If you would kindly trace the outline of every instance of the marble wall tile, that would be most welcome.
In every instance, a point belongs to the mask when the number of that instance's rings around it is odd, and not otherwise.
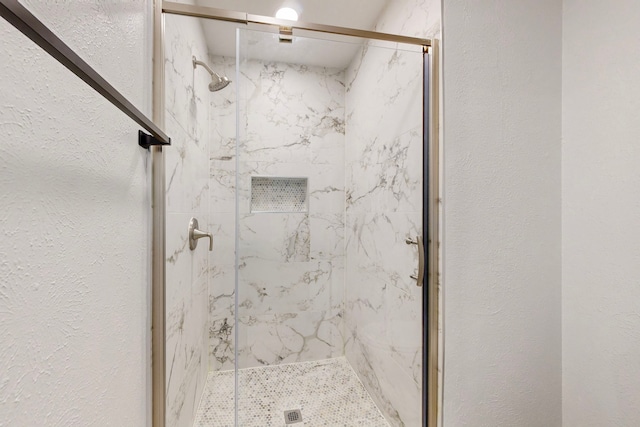
[[[310,241],[310,259],[320,259],[336,261],[342,261],[340,265],[343,265],[344,251],[344,247],[345,217],[344,213],[313,213],[309,215],[309,226],[311,238]]]
[[[206,324],[207,319],[197,307],[198,300],[206,300],[207,291],[205,281],[191,283],[188,287],[189,293],[193,296],[193,300],[183,300],[174,304],[167,312],[166,346],[167,350],[167,405],[170,410],[167,415],[167,425],[188,425],[189,419],[196,411],[202,390],[203,384],[206,380],[207,356],[206,348],[207,332],[201,333],[203,324]]]
[[[396,0],[390,3],[380,18],[375,26],[377,31],[394,33],[417,37],[428,38],[440,38],[441,26],[441,4],[439,0]]]
[[[400,50],[370,46],[364,46],[360,64],[353,63],[346,71],[346,111],[348,140],[352,141],[355,136],[367,141],[375,140],[391,141],[422,124],[422,108],[423,96],[422,91],[423,57],[421,52]],[[348,154],[363,152],[360,145],[348,144],[347,149]]]
[[[235,341],[234,337],[235,331],[234,317],[228,316],[218,318],[211,316],[209,320],[209,370],[214,371],[233,370],[235,365]]]
[[[347,187],[346,205],[348,211],[368,212],[373,211],[381,212],[396,211],[404,212],[419,211],[422,207],[422,196],[423,192],[422,177],[422,166],[423,140],[421,127],[417,127],[391,140],[383,140],[379,138],[368,140],[359,135],[354,130],[354,138],[349,141],[362,148],[359,155],[350,158],[347,162]]]
[[[333,258],[331,262],[331,310],[338,311],[344,316],[345,304],[346,300],[345,296],[346,290],[346,279],[345,256]],[[344,328],[344,321],[342,326]]]
[[[172,16],[167,20],[165,67],[165,87],[166,129],[172,138],[172,147],[166,151],[165,159],[167,180],[166,184],[167,208],[168,212],[208,212],[208,186],[209,176],[208,163],[209,107],[207,86],[210,80],[208,73],[201,68],[194,69],[192,65],[192,56],[206,59],[207,51],[199,24],[186,17]]]
[[[185,299],[194,297],[187,291],[192,283],[201,282],[206,284],[210,273],[209,269],[208,254],[205,248],[205,242],[201,242],[195,251],[189,250],[188,235],[188,224],[192,214],[180,213],[168,213],[165,238],[167,247],[166,257],[166,281],[172,285],[167,287],[166,292],[167,309]]]
[[[235,279],[234,264],[218,264],[210,267],[209,272],[208,301],[208,307],[210,315],[214,318],[222,316],[231,316],[234,312],[235,288]]]
[[[340,268],[344,250],[343,237],[343,214],[271,214],[248,214],[241,219],[239,248],[240,252],[239,287],[238,295],[240,323],[240,366],[247,367],[262,363],[270,364],[314,360],[343,354],[342,325],[342,313],[344,286],[344,270]],[[297,341],[302,336],[303,347],[297,349],[288,339]],[[314,224],[315,234],[311,232],[310,223]]]
[[[309,311],[243,316],[239,317],[239,350],[240,366],[249,367],[325,359],[339,356],[343,354],[341,324],[342,320],[341,311]]]
[[[211,265],[226,265],[235,263],[235,243],[236,235],[235,231],[236,221],[236,216],[234,212],[227,212],[217,213],[213,212],[208,215],[208,229],[213,235],[214,242],[213,251],[209,252]]]
[[[422,290],[409,275],[414,273],[417,266],[417,253],[414,246],[406,245],[405,238],[415,236],[421,229],[421,213],[386,212],[382,213],[347,213],[346,272],[345,320],[346,338],[346,354],[363,383],[392,425],[418,425],[418,419],[414,419],[415,414],[420,415],[421,371],[417,363],[421,360]]]
[[[422,391],[421,382],[422,369],[421,362],[421,348],[414,345],[399,349],[397,345],[392,343],[387,334],[376,327],[372,327],[376,334],[373,338],[367,330],[358,332],[358,339],[352,339],[353,335],[347,337],[347,354],[349,354],[349,361],[375,402],[392,426],[421,426],[421,395]],[[393,326],[395,331],[407,326],[413,327],[415,322]],[[399,362],[395,359],[399,356],[404,358]],[[413,360],[415,365],[408,364]],[[404,352],[408,353],[405,357]]]
[[[236,64],[235,58],[209,55],[209,62],[215,71],[231,79],[232,83],[223,90],[211,93],[210,98],[209,121],[210,131],[209,152],[210,168],[209,172],[210,198],[210,213],[235,213],[236,165],[236,99],[238,83],[234,81]]]
[[[281,363],[286,360],[312,360],[343,354],[344,234],[345,182],[344,165],[344,71],[317,67],[244,60],[237,75],[235,58],[209,56],[215,70],[238,81],[211,96],[210,127],[210,204],[214,234],[219,233],[222,247],[215,246],[211,272],[209,315],[210,319],[210,367],[223,370],[229,360],[229,347],[234,348],[233,335],[227,340],[220,338],[220,325],[232,323],[234,307],[226,308],[234,264],[227,262],[235,248],[230,230],[234,230],[230,215],[235,212],[237,190],[239,207],[239,238],[237,247],[239,260],[239,367]],[[251,176],[308,177],[308,213],[252,213],[250,203]],[[303,348],[298,349],[281,336],[305,336]],[[239,106],[240,138],[236,153],[236,110]],[[235,98],[240,91],[240,106]]]
[[[206,378],[208,367],[208,341],[209,337],[208,302],[210,268],[206,242],[201,242],[195,251],[189,250],[187,226],[191,217],[198,217],[201,228],[207,227],[209,210],[209,108],[208,73],[200,68],[193,70],[191,55],[206,60],[207,50],[200,24],[191,18],[170,15],[166,17],[165,83],[166,129],[172,140],[172,146],[166,149],[166,206],[167,210],[166,231],[166,280],[167,416],[167,427],[186,427],[192,425]]]
[[[416,235],[422,226],[421,212],[405,213],[390,212],[381,213],[347,214],[346,269],[346,307],[349,312],[358,312],[358,317],[347,315],[347,324],[353,327],[374,322],[384,325],[387,321],[402,320],[411,320],[421,316],[421,299],[422,291],[409,276],[417,269],[418,258],[415,246],[406,244],[405,239]]]
[[[210,192],[210,212],[215,213],[227,213],[235,211],[236,202],[235,198],[236,180],[236,172],[235,155],[219,155],[217,153],[211,155],[210,162],[209,184]]]
[[[421,416],[422,290],[409,276],[417,269],[417,249],[405,243],[405,239],[422,233],[422,166],[423,146],[422,123],[422,54],[378,47],[371,43],[363,48],[346,72],[346,132],[347,146],[345,154],[346,174],[345,281],[345,354],[368,391],[392,426],[419,425]]]
[[[262,259],[249,259],[242,263],[239,270],[239,282],[242,286],[239,290],[238,312],[240,316],[245,316],[272,313],[291,313],[326,310],[331,305],[331,263],[327,261],[293,262],[285,263],[277,261],[266,261]]]
[[[173,116],[167,115],[166,120],[166,131],[172,136],[172,147],[165,153],[166,173],[166,200],[168,212],[207,212],[209,203],[209,180],[206,171],[208,165],[206,161],[207,153],[206,147],[194,143],[192,137],[184,131],[178,121]]]
[[[207,230],[214,235],[213,251],[208,252],[209,272],[209,314],[216,317],[229,313],[232,309],[234,304],[235,288],[235,213],[211,213],[209,217]]]
[[[271,260],[283,262],[309,261],[310,245],[309,215],[305,213],[255,213],[242,215],[239,221],[239,237],[238,246],[240,267],[250,259],[256,259]]]
[[[250,61],[244,71],[247,97],[245,106],[247,125],[247,135],[240,145],[243,156],[246,161],[309,163],[311,158],[311,141],[312,137],[321,138],[331,134],[344,135],[344,92],[343,71],[292,64],[272,63],[259,63]]]

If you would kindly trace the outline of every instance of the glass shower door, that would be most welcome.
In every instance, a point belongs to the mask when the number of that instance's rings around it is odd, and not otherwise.
[[[280,425],[301,421],[306,425],[367,425],[422,426],[423,330],[423,292],[417,281],[419,258],[418,241],[423,237],[423,50],[382,47],[362,40],[324,40],[297,36],[288,41],[278,34],[240,28],[237,33],[236,84],[237,88],[235,360],[236,372],[236,426]]]

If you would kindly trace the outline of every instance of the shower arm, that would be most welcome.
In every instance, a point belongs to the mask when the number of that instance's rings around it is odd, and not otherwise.
[[[222,80],[222,78],[219,74],[214,71],[205,63],[201,61],[197,60],[195,56],[192,57],[193,68],[195,69],[197,65],[201,65],[202,66],[209,72],[211,76],[215,76],[220,80]]]

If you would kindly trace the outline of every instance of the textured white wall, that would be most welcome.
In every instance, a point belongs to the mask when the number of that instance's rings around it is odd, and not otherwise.
[[[565,0],[563,15],[563,131],[562,163],[563,291],[563,420],[565,426],[640,426],[640,279],[640,124],[640,26],[640,4],[635,0],[610,2]]]
[[[146,77],[151,75],[151,59],[153,42],[152,33],[151,0],[132,0],[128,1],[112,0],[90,1],[54,0],[19,0],[23,5],[59,37],[139,109],[151,112],[151,80]]]
[[[0,18],[0,264],[0,426],[148,426],[150,336],[148,316],[149,276],[149,246],[148,153],[137,146],[137,127],[132,121]],[[57,32],[72,44],[85,44],[85,51],[96,50],[94,65],[102,71],[138,105],[148,105],[149,80],[144,78],[148,65],[146,0],[128,2],[126,13],[116,7],[123,2],[103,2],[99,5],[52,6],[46,10],[47,23],[57,22]],[[70,16],[76,17],[101,13],[90,27],[77,28]],[[39,13],[46,9],[40,2]]]
[[[444,222],[444,301],[445,305],[444,426],[559,426],[561,422],[561,252],[560,172],[561,100],[561,0],[483,1],[446,0],[443,7],[444,55]]]

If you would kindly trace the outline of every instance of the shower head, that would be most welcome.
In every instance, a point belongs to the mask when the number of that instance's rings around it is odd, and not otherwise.
[[[231,82],[226,76],[218,77],[217,81],[214,80],[216,80],[212,75],[213,80],[208,86],[210,91],[213,92],[218,91],[226,87]]]
[[[193,56],[192,59],[193,68],[195,69],[198,65],[203,66],[209,73],[211,75],[212,81],[208,86],[210,91],[213,92],[218,91],[226,87],[231,81],[225,76],[221,76],[215,72],[205,63],[201,61],[197,60],[195,56]]]

